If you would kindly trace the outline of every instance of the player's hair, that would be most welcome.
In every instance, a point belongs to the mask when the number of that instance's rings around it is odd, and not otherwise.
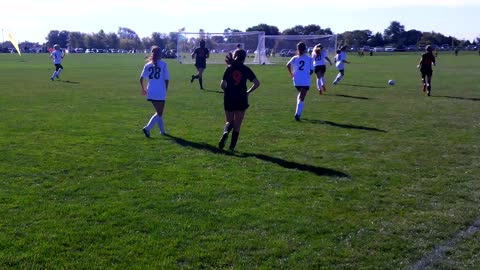
[[[246,58],[246,51],[242,49],[238,49],[234,51],[233,54],[230,51],[226,56],[225,61],[229,66],[243,64],[243,63]]]
[[[427,45],[425,49],[426,49],[427,52],[432,52],[433,50],[432,46],[431,45]]]
[[[336,49],[336,54],[340,54],[341,52],[341,50],[339,48],[337,51]]]
[[[297,55],[302,55],[304,54],[306,50],[306,46],[305,43],[301,42],[300,41],[297,45]]]
[[[200,46],[201,48],[205,48],[205,40],[201,39],[203,40],[200,40]]]
[[[313,52],[316,54],[317,54],[317,50],[319,52],[321,52],[322,48],[323,50],[323,46],[322,44],[318,44],[314,46]]]
[[[152,63],[156,66],[157,66],[157,61],[161,59],[161,51],[160,47],[154,45],[154,46],[151,47],[151,53],[147,60]]]
[[[61,47],[57,44],[56,44],[53,46],[55,50],[59,50],[60,48]]]

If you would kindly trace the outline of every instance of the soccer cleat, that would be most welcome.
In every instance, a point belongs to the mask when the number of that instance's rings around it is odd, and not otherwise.
[[[336,79],[335,82],[334,80],[332,84],[334,85],[338,84],[337,83]]]
[[[322,85],[322,91],[324,92],[328,91],[327,90],[325,85]]]
[[[227,132],[223,133],[223,134],[218,144],[219,149],[223,149],[225,147],[225,143],[228,137],[228,132]]]
[[[54,81],[54,78],[53,77],[49,78],[52,80],[50,81]]]
[[[426,84],[423,84],[422,89],[423,92],[426,92]]]
[[[431,96],[431,93],[428,89],[427,94],[427,96]]]
[[[319,95],[323,95],[322,89],[318,89],[318,91]]]
[[[192,74],[190,82],[193,83],[194,79],[195,81],[195,76],[193,75]]]
[[[296,113],[295,117],[294,117],[296,121],[300,121],[300,115],[297,115]]]
[[[150,134],[149,130],[148,130],[145,128],[142,129],[142,130],[144,134],[147,138],[150,138]]]

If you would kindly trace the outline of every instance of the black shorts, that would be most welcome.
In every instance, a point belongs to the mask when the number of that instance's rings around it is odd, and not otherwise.
[[[303,89],[308,91],[310,87],[308,86],[295,86],[298,91],[299,91]]]
[[[206,62],[196,62],[195,65],[196,68],[201,68],[205,69],[206,67]]]
[[[427,76],[431,77],[433,73],[433,70],[430,68],[421,68],[420,70],[422,77]]]
[[[60,64],[55,64],[56,71],[60,70],[58,69],[63,69],[63,66]]]
[[[315,66],[314,72],[317,73],[319,72],[324,73],[326,72],[326,65],[317,65],[319,66]]]
[[[225,97],[224,95],[224,110],[227,111],[245,111],[249,106],[248,102],[248,98],[246,96],[244,97]]]

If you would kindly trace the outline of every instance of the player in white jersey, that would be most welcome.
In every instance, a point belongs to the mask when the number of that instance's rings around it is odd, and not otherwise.
[[[63,69],[63,67],[61,64],[61,62],[65,55],[64,54],[61,50],[59,45],[55,43],[54,47],[54,51],[50,54],[50,57],[53,61],[54,66],[55,64],[55,70],[51,77],[51,80],[54,81],[54,77],[55,78],[59,79],[59,75]]]
[[[336,52],[337,53],[334,60],[336,64],[336,67],[339,72],[333,82],[333,84],[336,84],[343,78],[344,74],[344,65],[345,63],[349,63],[346,59],[346,46],[342,46],[339,51],[338,49]]]
[[[151,54],[141,73],[140,78],[141,93],[151,102],[154,107],[156,112],[150,119],[147,125],[142,129],[146,137],[150,138],[150,130],[158,123],[161,135],[165,134],[163,119],[162,117],[169,83],[169,75],[166,63],[161,60],[161,49],[157,46],[152,46],[151,50]],[[148,83],[145,89],[144,79],[148,79]]]
[[[316,75],[317,90],[319,91],[319,94],[324,94],[322,93],[327,91],[325,84],[325,78],[324,78],[326,70],[326,61],[328,61],[332,66],[332,61],[328,58],[326,50],[323,50],[323,45],[321,44],[317,44],[312,52],[312,58],[314,67],[314,71]]]
[[[306,44],[300,41],[297,45],[297,54],[291,58],[287,64],[287,68],[295,86],[299,93],[297,97],[297,103],[295,115],[295,120],[299,121],[303,109],[304,101],[305,97],[310,86],[310,76],[313,72],[313,68],[312,61],[311,57],[306,54]]]

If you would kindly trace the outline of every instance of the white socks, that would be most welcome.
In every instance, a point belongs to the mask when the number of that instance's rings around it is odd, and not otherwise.
[[[163,119],[162,117],[158,117],[157,115],[157,121],[160,131],[160,132],[162,135],[165,134],[164,123],[163,124]]]
[[[340,81],[342,79],[343,75],[340,73],[338,73],[335,79],[334,83],[336,83]]]
[[[318,90],[321,90],[323,85],[325,84],[325,78],[323,77],[319,78],[316,79],[317,87]]]
[[[159,117],[157,113],[155,113],[150,119],[148,123],[144,128],[145,130],[149,131],[156,125],[154,124],[158,124],[160,131],[160,132],[162,135],[165,134],[164,125],[162,117]]]
[[[302,112],[304,104],[304,102],[300,100],[299,95],[297,98],[297,103],[295,115],[296,115],[300,116]]]

